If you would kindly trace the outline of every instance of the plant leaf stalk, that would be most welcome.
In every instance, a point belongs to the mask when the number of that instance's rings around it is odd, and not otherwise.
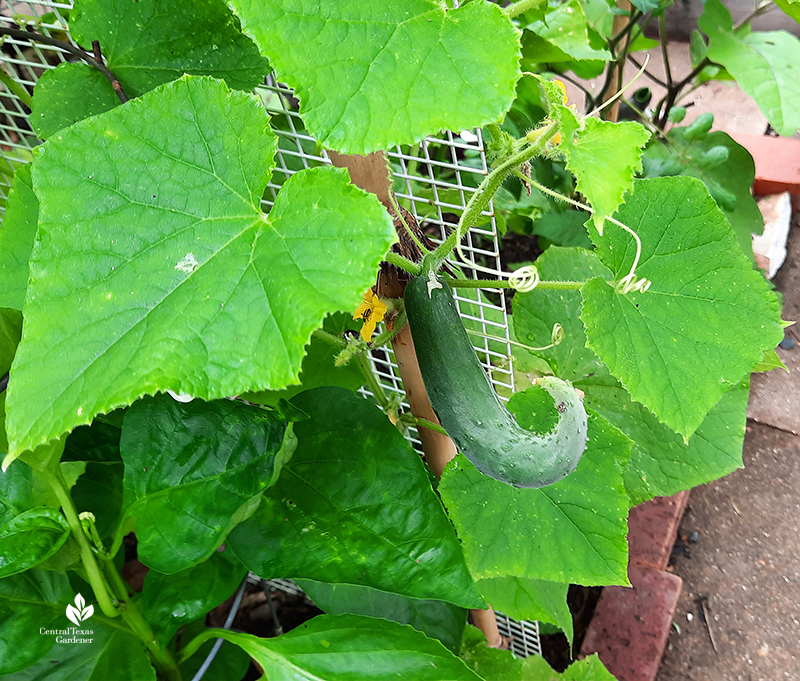
[[[72,533],[80,547],[81,560],[90,584],[98,601],[99,607],[106,616],[113,618],[120,616],[119,602],[111,596],[109,589],[91,545],[86,535],[68,490],[57,461],[54,465],[42,470],[43,476],[55,494],[61,506]]]
[[[120,611],[121,617],[133,632],[137,636],[142,640],[148,649],[155,664],[170,680],[178,681],[182,678],[176,661],[171,651],[160,645],[151,627],[134,603],[130,600],[126,586],[109,556],[104,562],[105,572],[122,604]]]
[[[510,289],[515,289],[517,288],[511,280],[487,280],[457,279],[450,277],[445,277],[445,280],[451,288]],[[536,289],[559,290],[578,290],[587,282],[579,281],[540,280],[536,285]]]
[[[59,460],[41,470],[46,481],[57,497],[72,532],[80,547],[81,562],[88,581],[92,588],[102,613],[111,619],[121,617],[130,630],[141,639],[150,652],[154,662],[169,678],[178,681],[181,676],[174,658],[171,653],[159,644],[150,626],[129,598],[127,590],[111,559],[107,554],[98,556],[89,539],[75,507],[60,469]]]

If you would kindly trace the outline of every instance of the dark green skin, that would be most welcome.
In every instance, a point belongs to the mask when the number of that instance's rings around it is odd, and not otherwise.
[[[554,377],[541,379],[541,385],[555,400],[560,412],[559,422],[549,434],[542,436],[521,428],[499,399],[475,352],[460,318],[449,286],[440,277],[435,280],[442,287],[429,289],[428,277],[415,277],[406,287],[404,298],[406,312],[421,372],[429,399],[441,423],[460,451],[483,473],[499,481],[521,488],[537,488],[555,483],[574,470],[586,446],[587,416],[580,397],[570,385]]]

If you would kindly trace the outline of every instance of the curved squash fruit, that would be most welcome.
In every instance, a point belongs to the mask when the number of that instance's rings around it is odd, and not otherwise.
[[[499,399],[473,348],[459,315],[449,286],[440,278],[415,277],[407,285],[404,296],[406,312],[422,376],[429,399],[442,425],[462,453],[483,473],[502,482],[521,488],[538,488],[557,482],[575,469],[586,446],[587,432],[587,416],[580,396],[571,385],[555,377],[544,377],[538,381],[558,405],[559,420],[550,433],[541,436],[521,427]]]

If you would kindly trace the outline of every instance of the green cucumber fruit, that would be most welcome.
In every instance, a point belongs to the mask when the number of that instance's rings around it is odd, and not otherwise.
[[[539,378],[539,383],[555,401],[560,418],[550,433],[541,436],[521,427],[499,399],[475,352],[460,318],[449,286],[440,277],[430,281],[424,277],[415,277],[407,285],[404,296],[406,312],[422,376],[429,399],[442,425],[462,453],[483,473],[499,481],[521,488],[538,488],[557,482],[575,469],[586,446],[587,434],[587,415],[580,396],[571,385],[555,377]]]

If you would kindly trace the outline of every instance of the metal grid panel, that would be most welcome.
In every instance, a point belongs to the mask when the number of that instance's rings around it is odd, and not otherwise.
[[[417,219],[435,241],[441,241],[454,226],[479,184],[488,173],[481,130],[459,136],[447,132],[444,138],[430,137],[417,145],[397,147],[387,153],[394,170],[394,184],[398,199]],[[269,77],[264,87],[257,89],[270,115],[279,140],[276,169],[263,204],[268,211],[283,181],[297,171],[330,162],[326,151],[318,147],[313,137],[306,133],[292,91]],[[491,371],[493,382],[499,389],[514,390],[506,306],[503,296],[495,294],[472,296],[461,290],[454,293],[463,318],[474,321],[484,335],[496,337],[497,341],[473,335],[472,341],[484,366]],[[500,277],[499,237],[491,203],[483,214],[485,223],[468,231],[463,248],[467,257]],[[404,395],[391,348],[372,355],[373,367],[384,388],[390,392]]]
[[[400,203],[414,214],[420,225],[435,240],[442,240],[453,227],[488,170],[480,129],[456,134],[448,131],[441,137],[430,137],[416,145],[400,146],[387,152],[394,171],[395,192]],[[281,185],[292,174],[306,168],[330,163],[327,153],[304,128],[293,93],[269,76],[264,85],[256,90],[272,117],[273,127],[279,139],[275,170],[262,202],[265,210],[269,210]],[[468,293],[458,289],[454,294],[463,318],[473,322],[484,335],[495,337],[498,341],[472,336],[473,344],[496,387],[503,391],[514,391],[506,305],[503,296],[492,292]],[[13,169],[31,160],[30,150],[40,142],[31,130],[26,112],[18,98],[1,86],[0,91],[0,144],[3,161]],[[58,49],[5,37],[0,67],[30,91],[43,72],[66,60],[66,55]],[[43,34],[58,37],[67,31],[66,13],[72,8],[72,1],[34,0],[19,2],[0,1],[0,22],[13,26],[19,14],[32,18],[48,16],[36,26]],[[467,258],[500,277],[499,237],[491,203],[483,214],[484,223],[470,229],[462,245]],[[372,366],[384,389],[403,398],[405,394],[391,347],[372,353]],[[498,625],[502,620],[516,643],[515,653],[521,656],[539,652],[538,625],[529,623],[519,624],[498,614]],[[0,211],[4,212],[11,174],[0,169]],[[418,448],[419,442],[412,428],[408,438]],[[462,263],[464,271],[469,274],[472,270]]]
[[[511,639],[511,650],[517,657],[521,658],[533,655],[541,655],[541,644],[540,640],[538,622],[522,621],[517,621],[512,619],[501,612],[495,611],[496,618],[498,629],[500,634]]]

